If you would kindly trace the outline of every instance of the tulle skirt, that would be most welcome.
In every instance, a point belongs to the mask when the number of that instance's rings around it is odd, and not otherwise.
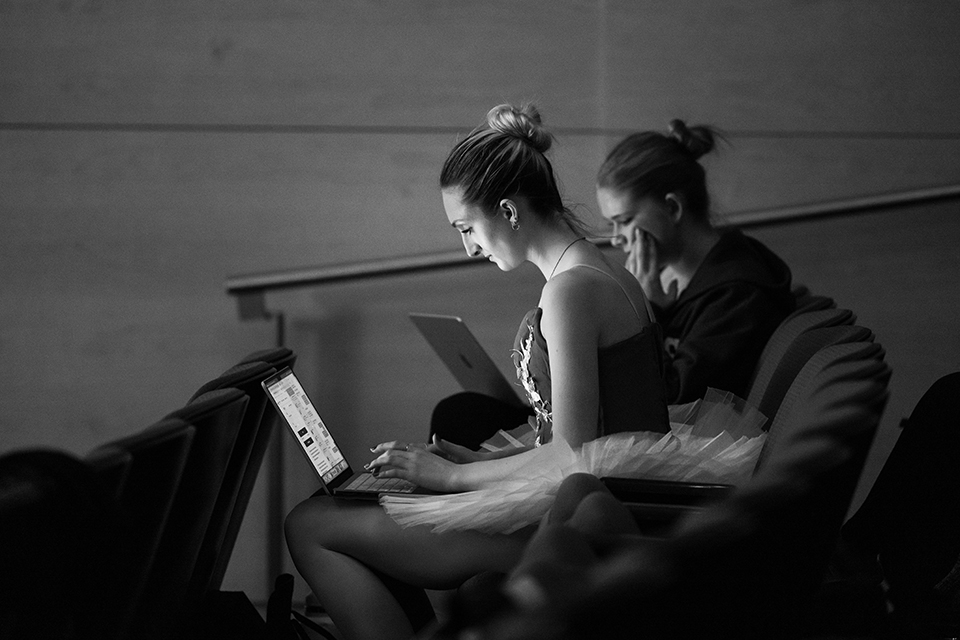
[[[623,477],[737,485],[750,478],[766,436],[761,427],[767,419],[754,408],[732,394],[710,389],[701,401],[670,407],[671,428],[668,433],[641,431],[619,433],[601,437],[573,449],[560,438],[533,450],[522,472],[474,491],[453,494],[408,496],[386,495],[379,500],[386,512],[402,527],[429,525],[434,532],[474,530],[490,534],[511,533],[538,522],[551,506],[561,481],[570,474],[584,472],[600,477]],[[533,439],[532,430],[522,429],[497,434],[483,446],[489,450],[524,447]]]

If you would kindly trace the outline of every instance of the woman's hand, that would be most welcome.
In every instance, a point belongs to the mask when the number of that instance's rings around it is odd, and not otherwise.
[[[635,229],[625,266],[638,280],[646,296],[650,302],[664,309],[669,308],[677,299],[677,281],[672,279],[666,291],[660,278],[664,267],[658,261],[656,241],[647,233],[639,229]]]
[[[436,491],[453,492],[464,490],[458,471],[460,465],[428,450],[427,445],[422,443],[408,444],[397,442],[389,442],[378,445],[370,450],[378,456],[364,467],[378,477],[393,477],[405,479],[424,488]]]
[[[432,441],[425,449],[430,452],[440,456],[452,462],[461,464],[483,460],[490,458],[489,453],[485,451],[476,451],[439,438],[434,434]]]

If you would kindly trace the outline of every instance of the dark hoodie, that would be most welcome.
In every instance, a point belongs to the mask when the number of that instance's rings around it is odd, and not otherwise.
[[[708,386],[724,390],[745,398],[748,384],[764,346],[775,329],[794,308],[790,269],[782,260],[760,242],[744,235],[739,230],[731,229],[723,232],[675,303],[667,311],[654,306],[658,320],[663,328],[666,357],[665,379],[668,403],[683,403],[702,398]]]

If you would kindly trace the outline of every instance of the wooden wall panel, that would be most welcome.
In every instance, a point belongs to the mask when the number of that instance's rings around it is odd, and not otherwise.
[[[960,7],[949,0],[920,3],[868,0],[809,3],[725,0],[717,2],[578,2],[488,1],[441,3],[410,0],[387,2],[128,2],[86,0],[27,2],[5,1],[0,26],[1,120],[8,122],[58,122],[378,126],[461,126],[473,124],[478,106],[526,97],[558,105],[552,118],[561,126],[632,128],[648,117],[657,122],[677,115],[723,122],[731,128],[753,130],[901,132],[960,132],[960,43],[956,37]]]
[[[720,121],[732,129],[804,132],[923,133],[960,131],[960,116],[955,107],[960,101],[960,41],[955,37],[960,21],[960,5],[949,2],[920,3],[860,0],[851,2],[699,2],[695,0],[669,3],[620,0],[607,3],[602,31],[605,53],[603,126],[634,128],[637,117],[654,116],[658,121],[674,117]]]
[[[521,93],[548,100],[567,98],[566,119],[574,123],[595,106],[598,92],[589,79],[595,76],[596,7],[569,0],[551,5],[548,12],[537,2],[480,1],[443,3],[403,0],[396,2],[209,2],[201,4],[181,0],[161,3],[83,2],[12,3],[0,28],[0,39],[9,42],[0,61],[10,68],[0,89],[12,90],[19,98],[5,103],[0,118],[7,121],[245,124],[316,124],[349,126],[428,126],[473,124],[477,104],[493,104]]]

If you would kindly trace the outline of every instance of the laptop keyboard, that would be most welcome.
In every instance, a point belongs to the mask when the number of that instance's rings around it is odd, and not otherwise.
[[[395,493],[411,493],[415,488],[414,484],[406,480],[399,478],[378,478],[368,473],[364,473],[359,475],[341,490],[374,492]]]

